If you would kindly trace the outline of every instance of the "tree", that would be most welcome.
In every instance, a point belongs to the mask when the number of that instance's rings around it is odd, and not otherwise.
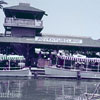
[[[3,4],[7,4],[8,3],[2,0],[0,0],[0,9],[4,8],[3,7]]]

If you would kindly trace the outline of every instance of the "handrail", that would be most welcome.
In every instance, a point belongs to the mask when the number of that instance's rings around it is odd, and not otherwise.
[[[88,98],[88,94],[85,94],[85,96],[87,99],[87,100],[91,100],[95,98],[94,97],[97,91],[100,86],[100,83],[99,83],[93,93],[91,97],[89,98]]]
[[[89,100],[93,99],[94,96],[98,89],[100,85],[100,83],[99,83],[96,88],[93,94]]]

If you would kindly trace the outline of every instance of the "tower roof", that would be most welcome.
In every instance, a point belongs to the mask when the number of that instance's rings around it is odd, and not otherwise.
[[[45,14],[45,11],[29,6],[31,5],[27,3],[19,3],[19,5],[9,7],[5,7],[4,10],[8,9],[9,10],[13,10],[26,11],[35,12],[39,12]]]
[[[8,7],[3,8],[4,12],[6,17],[11,17],[15,16],[17,18],[21,18],[32,19],[36,19],[41,20],[43,16],[43,15],[47,15],[45,12],[45,11],[29,6],[31,5],[27,3],[19,3],[19,5]]]

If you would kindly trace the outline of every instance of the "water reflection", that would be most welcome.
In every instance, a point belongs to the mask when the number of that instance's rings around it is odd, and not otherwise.
[[[32,79],[27,78],[23,77],[25,78],[20,78],[16,77],[6,78],[2,77],[1,79],[0,77],[0,98],[7,100],[12,100],[10,99],[17,100],[83,100],[84,99],[84,95],[82,94],[87,93],[93,93],[97,85],[100,81],[98,79],[97,81],[95,80],[89,81],[91,80],[81,80],[83,81],[73,80],[57,79],[36,79],[30,78]],[[100,89],[98,88],[97,94],[100,94]]]
[[[3,77],[1,78],[0,76],[0,98],[5,99],[9,98],[7,99],[11,100],[9,99],[17,99],[22,98],[22,89],[27,81],[28,80],[19,79],[12,77],[6,78],[8,77]]]

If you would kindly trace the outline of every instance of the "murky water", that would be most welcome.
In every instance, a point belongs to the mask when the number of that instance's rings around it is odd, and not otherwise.
[[[100,81],[98,80],[77,80],[61,79],[37,79],[22,77],[24,78],[16,77],[1,77],[0,80],[0,100],[85,100],[84,97],[84,93],[93,93]],[[97,93],[100,94],[100,90],[98,87]]]

